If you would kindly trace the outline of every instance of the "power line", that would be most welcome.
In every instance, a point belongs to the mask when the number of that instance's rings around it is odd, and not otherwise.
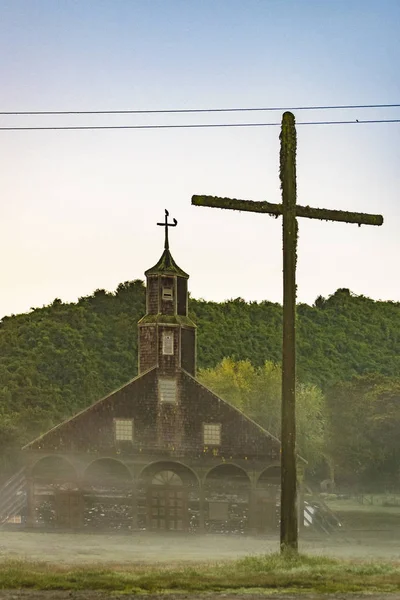
[[[149,110],[109,110],[87,111],[77,111],[73,110],[69,111],[0,111],[0,115],[7,116],[17,116],[28,115],[32,116],[39,115],[89,115],[112,114],[159,114],[210,113],[233,112],[288,111],[321,110],[333,110],[366,109],[399,108],[400,104],[362,104],[358,105],[343,105],[321,106],[309,106],[281,107],[225,108],[189,109],[171,109]]]
[[[0,127],[0,131],[33,131],[56,130],[107,130],[140,129],[193,129],[212,128],[259,127],[280,126],[281,122],[271,122],[269,123],[230,123],[208,124],[183,124],[161,125],[93,125],[83,126],[79,125],[73,126],[38,126]],[[374,120],[354,120],[297,122],[296,125],[306,126],[317,125],[349,125],[368,124],[391,123],[400,123],[400,119],[376,119]]]

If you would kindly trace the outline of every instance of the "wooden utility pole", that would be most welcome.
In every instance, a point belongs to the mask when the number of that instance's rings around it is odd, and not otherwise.
[[[297,238],[296,203],[296,133],[294,123],[294,116],[290,113],[286,113],[282,121],[280,159],[280,176],[282,196],[283,215],[283,335],[282,358],[282,394],[281,417],[281,517],[280,521],[281,543],[297,551],[298,547],[298,529],[296,503],[297,474],[296,469],[296,431],[295,400],[296,366],[295,354],[296,350],[295,339],[296,282]]]
[[[283,215],[283,342],[282,365],[282,414],[281,437],[281,528],[280,539],[282,552],[298,550],[298,529],[296,503],[297,489],[296,456],[295,386],[296,376],[295,348],[296,267],[297,251],[297,217],[371,225],[383,225],[383,216],[343,211],[296,206],[296,134],[294,114],[286,111],[282,116],[280,159],[280,176],[282,195],[282,204],[276,204],[234,199],[193,195],[192,205],[264,213],[276,216]]]

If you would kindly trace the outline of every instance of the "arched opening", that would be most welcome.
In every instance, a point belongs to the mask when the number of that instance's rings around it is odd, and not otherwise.
[[[76,482],[76,472],[73,466],[65,459],[59,456],[53,455],[55,456],[47,456],[37,461],[31,471],[31,476],[36,480],[48,483],[61,484]]]
[[[140,491],[138,501],[140,525],[145,529],[164,531],[180,531],[195,530],[198,526],[199,502],[199,486],[198,479],[193,471],[181,463],[169,462],[158,462],[147,466],[142,472]]]
[[[205,495],[205,526],[207,531],[218,533],[242,533],[248,530],[249,526],[249,522],[250,480],[246,472],[241,468],[233,464],[223,464],[215,467],[207,474],[204,485]]]
[[[118,460],[110,458],[101,458],[94,461],[88,466],[84,474],[84,527],[90,530],[101,530],[130,531],[133,526],[133,486],[132,477],[129,470],[125,464]]]
[[[263,487],[267,487],[270,485],[280,485],[281,475],[281,468],[278,464],[267,468],[261,473],[257,481],[257,487],[261,488]]]
[[[257,529],[259,533],[273,532],[279,527],[280,511],[280,491],[281,469],[279,465],[275,465],[267,468],[261,473],[257,481],[256,512],[256,519]]]
[[[84,477],[85,482],[94,487],[103,488],[109,488],[110,486],[119,487],[126,487],[132,479],[131,475],[126,465],[119,461],[111,458],[102,458],[94,461],[88,466],[85,472]]]
[[[69,529],[79,527],[81,520],[81,498],[77,484],[77,474],[71,463],[66,459],[56,455],[51,455],[39,459],[31,469],[31,493],[29,499],[28,512],[32,517],[31,525],[36,527]]]

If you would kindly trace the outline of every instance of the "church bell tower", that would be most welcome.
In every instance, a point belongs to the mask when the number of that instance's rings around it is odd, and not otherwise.
[[[163,375],[172,376],[181,368],[195,377],[196,371],[196,326],[188,317],[188,275],[176,264],[169,250],[168,228],[177,226],[176,218],[172,223],[168,222],[169,213],[166,209],[164,222],[156,224],[165,227],[165,236],[164,251],[157,264],[145,272],[146,280],[146,315],[138,322],[139,338],[139,375],[153,367],[157,367]]]

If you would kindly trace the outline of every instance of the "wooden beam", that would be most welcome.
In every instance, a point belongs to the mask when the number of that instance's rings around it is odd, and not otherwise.
[[[275,204],[264,201],[256,201],[226,198],[204,195],[192,195],[192,205],[250,212],[263,213],[278,216],[282,216],[282,204]],[[360,225],[372,225],[379,226],[383,224],[383,219],[382,215],[359,213],[355,212],[315,208],[308,206],[302,206],[296,205],[296,216],[319,220],[334,221],[353,223]]]

